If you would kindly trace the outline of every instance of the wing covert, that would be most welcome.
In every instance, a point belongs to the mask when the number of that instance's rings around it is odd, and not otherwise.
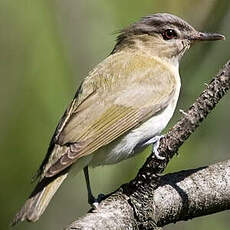
[[[132,69],[129,65],[129,76],[126,76],[124,67],[116,67],[118,71],[119,80],[117,85],[111,84],[114,80],[114,76],[107,76],[100,75],[105,71],[99,69],[93,73],[95,76],[89,76],[82,85],[87,89],[87,93],[81,92],[80,98],[85,98],[79,103],[74,105],[71,113],[54,144],[64,149],[57,154],[52,153],[48,163],[44,169],[44,174],[47,178],[53,176],[70,166],[80,158],[91,154],[103,146],[108,144],[132,129],[136,127],[157,113],[165,109],[170,101],[175,90],[175,80],[171,71],[165,71],[166,67],[154,59],[146,60],[143,57],[143,66],[139,63],[137,68]],[[135,65],[135,58],[132,58],[132,65]],[[146,62],[149,68],[146,71]],[[110,64],[110,68],[114,68]],[[81,96],[85,93],[84,97]]]

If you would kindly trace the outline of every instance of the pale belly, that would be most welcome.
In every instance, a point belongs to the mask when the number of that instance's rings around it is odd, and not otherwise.
[[[101,148],[94,153],[89,163],[89,166],[95,167],[100,165],[113,164],[133,156],[138,152],[142,150],[139,146],[140,146],[153,137],[159,135],[166,126],[173,115],[178,97],[178,96],[169,105],[165,110],[149,119],[139,127],[132,130],[129,133],[122,136],[117,140],[113,142],[108,145]]]
[[[175,73],[176,86],[175,93],[172,97],[171,101],[167,107],[161,112],[151,118],[138,127],[130,131],[116,140],[107,145],[102,147],[93,153],[89,155],[82,158],[82,164],[87,165],[94,167],[101,165],[104,165],[117,163],[123,160],[133,156],[137,153],[141,151],[141,146],[148,147],[144,143],[151,139],[155,136],[159,135],[162,131],[167,125],[173,114],[178,100],[180,89],[181,84],[180,83],[180,78],[178,70],[178,62],[171,68]],[[78,164],[78,162],[75,163]]]

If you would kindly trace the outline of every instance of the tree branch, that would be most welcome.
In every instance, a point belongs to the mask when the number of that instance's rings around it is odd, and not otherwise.
[[[155,224],[150,229],[155,229],[154,226],[164,226],[168,224],[183,220],[187,220],[196,217],[206,215],[225,210],[230,208],[230,199],[229,195],[230,191],[230,160],[224,162],[218,163],[208,167],[204,167],[180,172],[163,176],[160,180],[159,187],[154,190],[152,194],[148,194],[149,197],[148,210],[151,210],[152,219],[154,219]],[[141,229],[137,222],[132,208],[128,203],[129,198],[124,196],[121,191],[115,193],[104,201],[101,202],[98,208],[95,212],[88,214],[72,223],[66,230],[81,229]]]
[[[230,60],[212,81],[175,126],[169,131],[165,137],[161,139],[158,150],[160,154],[165,157],[165,160],[156,159],[154,154],[150,155],[143,166],[139,171],[135,179],[129,183],[122,186],[99,205],[96,211],[85,216],[79,219],[65,229],[154,229],[158,226],[163,226],[169,223],[211,213],[229,208],[229,201],[227,196],[218,191],[219,183],[224,183],[228,191],[230,183],[225,176],[228,172],[229,162],[215,165],[205,169],[199,169],[181,172],[176,174],[160,177],[159,174],[163,172],[169,161],[175,154],[186,139],[190,136],[229,89],[230,85]],[[163,202],[160,191],[165,188],[165,195],[169,198]],[[211,196],[202,195],[205,184]],[[162,203],[171,205],[165,209]],[[217,174],[221,174],[220,178],[213,179]],[[169,184],[175,189],[168,189]],[[214,199],[213,194],[219,192]],[[175,199],[176,193],[179,198]],[[175,181],[180,181],[178,185]],[[196,189],[200,191],[194,193]],[[181,180],[177,180],[178,176]],[[155,200],[156,196],[159,199]],[[193,175],[187,176],[191,173]]]

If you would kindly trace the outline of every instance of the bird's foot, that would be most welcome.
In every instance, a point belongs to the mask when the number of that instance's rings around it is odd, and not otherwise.
[[[187,114],[184,110],[180,109],[179,111],[182,115],[187,116],[188,116],[188,112]]]
[[[96,201],[95,197],[91,194],[89,194],[88,197],[88,203],[90,206],[94,206],[93,205]]]
[[[152,139],[153,143],[153,152],[155,155],[157,159],[161,160],[165,160],[165,157],[161,156],[158,151],[159,146],[161,138],[165,137],[162,135],[159,136],[156,136]]]
[[[90,200],[89,198],[88,203],[93,207],[91,208],[95,208],[96,209],[99,203],[106,198],[106,195],[102,194],[99,194],[97,198],[92,197],[94,196],[90,197]]]
[[[139,150],[140,149],[146,146],[151,145],[153,146],[152,153],[154,153],[157,159],[162,160],[163,160],[166,158],[162,156],[161,157],[158,151],[158,148],[160,143],[160,139],[164,137],[163,135],[158,135],[160,136],[156,136],[143,143],[138,146]]]

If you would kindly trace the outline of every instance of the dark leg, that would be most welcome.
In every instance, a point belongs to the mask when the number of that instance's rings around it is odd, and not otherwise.
[[[92,193],[90,185],[89,175],[88,171],[88,167],[87,165],[84,169],[84,173],[87,187],[88,197],[88,202],[91,206],[95,201],[95,199]]]

